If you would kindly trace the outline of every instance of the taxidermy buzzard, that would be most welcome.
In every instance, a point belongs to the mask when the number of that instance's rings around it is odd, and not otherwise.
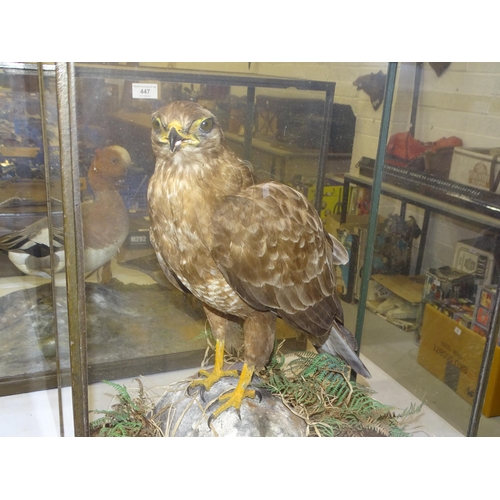
[[[347,262],[347,254],[340,242],[326,232],[316,211],[304,196],[288,186],[273,182],[255,185],[249,164],[238,158],[226,144],[223,133],[215,116],[195,102],[177,100],[152,115],[152,145],[156,158],[156,166],[148,190],[152,243],[161,267],[173,285],[182,290],[191,292],[202,302],[216,342],[213,372],[200,371],[201,379],[192,382],[191,387],[201,386],[201,391],[208,390],[223,376],[238,377],[238,371],[224,371],[223,362],[225,336],[234,321],[243,323],[244,341],[244,363],[235,391],[218,398],[222,404],[210,418],[215,418],[231,406],[239,410],[244,397],[256,397],[256,391],[247,389],[255,370],[266,365],[273,350],[277,317],[315,337],[315,344],[342,358],[358,373],[366,377],[371,376],[356,354],[356,340],[343,325],[343,313],[335,288],[334,265]]]

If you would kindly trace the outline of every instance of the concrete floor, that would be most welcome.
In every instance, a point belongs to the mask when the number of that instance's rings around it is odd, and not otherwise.
[[[461,434],[466,435],[469,421],[473,407],[450,388],[420,365],[417,360],[419,346],[413,341],[413,332],[405,332],[370,311],[366,311],[365,318],[365,325],[361,345],[361,353],[380,369],[384,371],[389,379],[394,380],[404,389],[421,401]],[[487,418],[482,416],[478,432],[478,436],[500,436],[500,417]],[[346,324],[351,330],[355,328],[357,309],[357,305],[343,304],[346,318]],[[432,430],[439,436],[441,431],[437,428]]]

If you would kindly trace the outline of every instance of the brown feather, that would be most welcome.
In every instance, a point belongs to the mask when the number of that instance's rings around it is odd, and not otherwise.
[[[228,320],[237,317],[244,322],[245,363],[258,367],[266,364],[272,350],[277,316],[317,337],[326,338],[336,321],[341,321],[343,315],[336,293],[333,264],[347,257],[345,251],[339,242],[325,232],[320,217],[304,196],[288,186],[272,182],[255,186],[249,165],[238,158],[226,145],[223,134],[214,115],[194,102],[174,102],[153,114],[152,145],[158,161],[148,189],[151,224],[151,239],[161,265],[170,280],[189,290],[204,303],[215,339],[224,340]],[[355,364],[361,363],[354,352]]]

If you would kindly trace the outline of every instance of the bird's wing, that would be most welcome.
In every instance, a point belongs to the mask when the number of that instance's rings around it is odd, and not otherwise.
[[[335,293],[335,281],[333,269],[333,250],[342,252],[340,243],[325,232],[320,217],[304,196],[287,186],[271,182],[253,186],[244,190],[240,195],[227,197],[221,207],[214,215],[212,225],[213,230],[212,255],[222,273],[233,288],[248,304],[258,310],[273,309],[282,317],[294,325],[316,336],[323,335],[329,331],[334,320],[342,318],[341,306]]]
[[[33,253],[30,249],[35,246],[49,247],[48,230],[48,222],[46,216],[27,227],[19,231],[12,232],[5,235],[0,238],[0,248],[7,251],[12,250],[21,250],[29,253]],[[52,231],[53,244],[55,248],[60,248],[64,246],[63,229],[53,226]],[[45,253],[39,250],[37,253]]]

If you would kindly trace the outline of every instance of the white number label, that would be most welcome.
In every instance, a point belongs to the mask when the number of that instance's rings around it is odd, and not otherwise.
[[[132,83],[132,97],[138,99],[158,99],[158,84]]]

